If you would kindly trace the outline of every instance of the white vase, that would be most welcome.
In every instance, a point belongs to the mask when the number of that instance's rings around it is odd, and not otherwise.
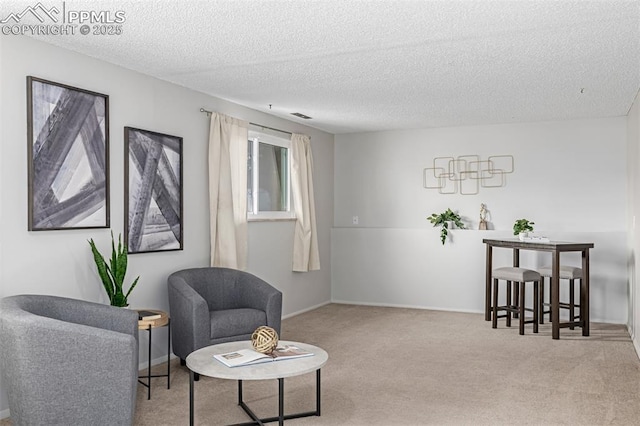
[[[529,235],[529,233],[528,232],[520,232],[518,236],[520,241],[525,241],[525,237],[526,239]]]

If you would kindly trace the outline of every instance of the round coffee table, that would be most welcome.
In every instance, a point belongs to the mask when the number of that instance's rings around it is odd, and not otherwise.
[[[320,416],[320,370],[326,363],[328,359],[328,353],[320,348],[309,344],[287,341],[279,341],[279,345],[294,345],[315,355],[310,356],[236,367],[228,367],[215,359],[214,355],[232,352],[242,349],[252,349],[250,340],[218,344],[202,348],[189,354],[186,359],[186,364],[190,371],[190,425],[194,425],[194,374],[223,379],[238,380],[238,404],[254,420],[245,424],[260,424],[277,421],[282,425],[284,420],[288,419],[312,416]],[[242,392],[242,380],[268,380],[277,378],[279,382],[279,416],[259,419],[255,414],[243,401]],[[316,411],[284,415],[284,378],[305,374],[316,371]]]

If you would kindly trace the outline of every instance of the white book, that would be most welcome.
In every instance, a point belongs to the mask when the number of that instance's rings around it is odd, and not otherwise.
[[[162,318],[160,313],[144,310],[138,310],[139,321],[149,321]]]
[[[251,349],[244,349],[222,354],[214,355],[215,359],[229,367],[235,367],[247,365],[253,365],[261,363],[277,361],[288,359],[293,359],[315,355],[312,353],[293,345],[278,346],[271,354],[264,354]]]

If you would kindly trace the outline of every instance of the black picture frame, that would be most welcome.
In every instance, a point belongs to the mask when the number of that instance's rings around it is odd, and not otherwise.
[[[109,99],[107,95],[27,75],[28,206],[28,231],[103,228],[108,228],[110,224],[109,173]]]
[[[146,130],[129,127],[124,127],[125,153],[125,243],[129,254],[179,250],[183,250],[183,223],[182,156],[183,138]]]

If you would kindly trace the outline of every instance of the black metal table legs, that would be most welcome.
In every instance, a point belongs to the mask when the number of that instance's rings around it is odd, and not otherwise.
[[[249,422],[235,424],[231,426],[258,425],[278,421],[280,426],[284,425],[284,420],[313,416],[321,416],[321,371],[319,368],[316,372],[316,411],[311,411],[285,415],[284,412],[284,378],[278,378],[278,416],[264,418],[260,419],[248,406],[243,399],[243,395],[242,380],[238,380],[238,404],[247,414],[253,420]],[[189,391],[190,399],[189,403],[190,409],[190,425],[194,426],[194,372],[190,370],[190,378]]]
[[[151,378],[163,377],[167,377],[167,389],[170,389],[170,365],[171,343],[171,323],[170,318],[167,325],[168,326],[167,353],[167,370],[166,374],[154,375],[151,374],[151,359],[152,337],[152,325],[145,329],[148,333],[149,337],[148,342],[148,360],[147,375],[141,378],[146,378],[146,382],[139,379],[138,377],[138,382],[147,388],[148,400],[150,400],[151,394]]]

